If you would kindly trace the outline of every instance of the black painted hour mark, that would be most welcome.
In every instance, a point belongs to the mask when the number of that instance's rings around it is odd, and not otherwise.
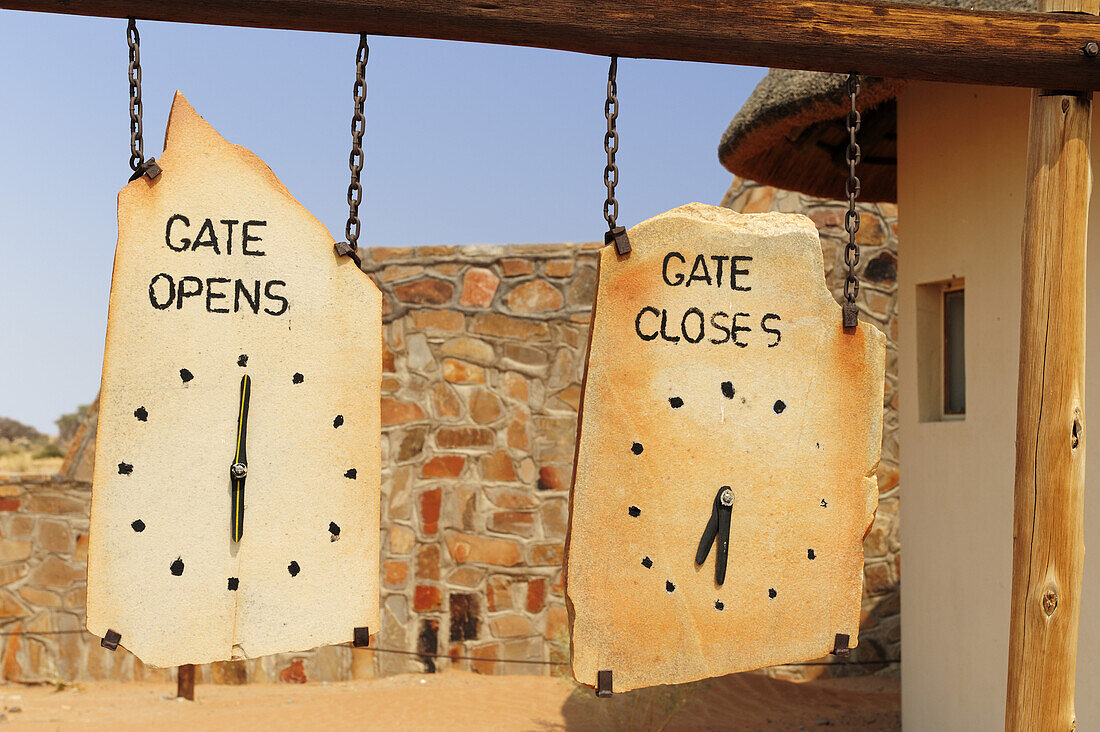
[[[812,560],[816,559],[816,555],[814,550],[810,547],[807,552],[808,560]]]
[[[647,556],[641,560],[641,564],[647,569],[652,568],[653,563],[651,559]]]
[[[177,556],[177,559],[171,564],[170,568],[171,574],[178,577],[182,575],[184,570],[184,564],[181,558]]]
[[[781,400],[777,400],[772,407],[776,415],[781,414],[785,410],[787,405]]]
[[[667,581],[666,582],[665,586],[666,592],[671,593],[676,589],[675,585],[670,581],[665,580]]]
[[[134,415],[138,420],[143,422],[147,421],[148,413],[143,405],[134,411]]]
[[[635,455],[640,455],[643,451],[643,445],[637,442],[633,442],[631,449],[631,452]]]
[[[769,598],[773,599],[777,597],[777,593],[775,589],[771,588],[768,590],[768,594]]]
[[[183,368],[179,370],[180,377],[183,383],[186,383],[190,381],[194,378],[193,374],[186,368]]]
[[[238,359],[237,364],[241,367],[247,367],[248,356],[245,354],[241,354]]]
[[[639,507],[631,505],[628,509],[628,514],[632,517],[636,517],[640,516],[641,511]]]
[[[300,567],[296,561],[292,561],[288,566],[288,572],[292,577],[297,576],[300,571]]]
[[[132,529],[139,534],[145,530],[146,526],[142,520],[139,519],[132,522],[131,525]]]
[[[827,508],[829,506],[828,505],[825,499],[821,499],[820,506],[823,507]]]
[[[118,465],[118,473],[121,475],[128,475],[132,474],[133,470],[133,465],[121,461]]]
[[[239,578],[235,577],[228,578],[227,587],[229,591],[237,591],[239,584]]]
[[[338,540],[340,535],[341,530],[339,525],[334,522],[330,522],[328,529],[331,535],[330,540],[334,542]]]
[[[683,406],[684,403],[682,398],[678,397],[671,397],[669,400],[670,405],[673,409],[677,409]]]
[[[721,600],[717,600],[714,605],[715,609],[720,611],[724,610],[724,604]]]
[[[355,468],[351,468],[344,473],[344,477],[351,479],[356,479],[357,475],[357,471]]]
[[[733,386],[731,382],[727,381],[721,383],[721,388],[722,394],[728,399],[733,399],[735,395],[735,391]]]
[[[343,415],[337,415],[333,421],[333,427],[338,428],[344,424],[344,419]]]
[[[303,374],[296,372],[291,379],[294,384],[299,384],[303,383],[304,379]]]

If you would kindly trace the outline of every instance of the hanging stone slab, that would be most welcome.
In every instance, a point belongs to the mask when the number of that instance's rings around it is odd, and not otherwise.
[[[171,112],[159,177],[132,181],[118,195],[119,234],[111,291],[94,467],[88,571],[87,629],[101,638],[111,629],[147,665],[160,667],[250,658],[352,641],[356,626],[378,629],[378,582],[380,459],[381,296],[374,283],[348,258],[337,257],[329,231],[297,202],[263,162],[247,149],[227,143],[177,92]],[[231,477],[242,413],[246,415],[243,535],[238,543],[231,535]],[[251,379],[247,413],[241,408],[243,375]]]
[[[842,329],[841,309],[825,286],[818,231],[806,216],[776,213],[745,215],[721,208],[691,203],[646,221],[628,231],[633,253],[619,257],[611,246],[602,249],[578,441],[566,564],[566,592],[572,628],[572,666],[577,681],[594,687],[600,670],[612,670],[614,692],[820,658],[833,651],[838,633],[857,639],[862,595],[863,542],[877,507],[876,471],[881,439],[885,336],[866,322],[850,333]],[[729,557],[721,561],[727,532]]]

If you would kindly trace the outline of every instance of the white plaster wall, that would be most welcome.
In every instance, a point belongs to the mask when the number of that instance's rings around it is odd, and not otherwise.
[[[905,488],[902,511],[903,725],[907,732],[1004,729],[1012,542],[1014,440],[1020,304],[1020,245],[1030,91],[923,83],[908,88],[899,100],[899,352],[901,479]],[[966,288],[967,415],[964,421],[920,423],[917,394],[915,300],[917,284],[964,276]],[[1100,551],[1086,556],[1076,695],[1078,730],[1100,728]],[[1087,455],[1085,544],[1100,542],[1100,538],[1100,453],[1100,442]],[[1087,340],[1088,377],[1086,415],[1100,415],[1100,319],[1091,318]],[[1093,254],[1089,263],[1088,296],[1091,303],[1100,302],[1100,256]],[[1090,248],[1100,245],[1100,209],[1095,195],[1090,212]]]

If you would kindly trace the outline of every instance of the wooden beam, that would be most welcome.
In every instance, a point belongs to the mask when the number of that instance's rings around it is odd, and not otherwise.
[[[1091,95],[1046,94],[1034,91],[1031,106],[1022,255],[1022,307],[1017,414],[1012,585],[1006,725],[1007,732],[1046,730],[1069,732],[1075,729],[1074,699],[1077,645],[1084,554],[1083,509],[1085,462],[1084,402],[1087,217],[1091,187]],[[1044,0],[1045,9],[1065,5],[1072,0]]]
[[[22,10],[209,24],[429,38],[538,47],[594,54],[791,68],[886,77],[1070,90],[1100,89],[1100,57],[1088,57],[1082,50],[1087,41],[1100,41],[1100,20],[1088,15],[1064,14],[1044,17],[1031,13],[973,11],[939,6],[869,0],[451,0],[443,3],[416,0],[75,0],[0,0],[0,7]]]

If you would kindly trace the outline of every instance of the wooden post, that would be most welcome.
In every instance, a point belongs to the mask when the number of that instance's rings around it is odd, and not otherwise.
[[[1046,730],[1067,732],[1075,729],[1074,695],[1083,559],[1083,505],[1085,458],[1084,408],[1087,215],[1090,195],[1091,94],[1035,90],[1031,101],[1022,256],[1022,302],[1016,444],[1013,553],[1008,681],[1005,728],[1009,732]],[[1095,10],[1095,0],[1043,0],[1041,10]]]
[[[178,666],[177,687],[177,697],[186,699],[190,701],[194,701],[195,667],[191,664]]]

